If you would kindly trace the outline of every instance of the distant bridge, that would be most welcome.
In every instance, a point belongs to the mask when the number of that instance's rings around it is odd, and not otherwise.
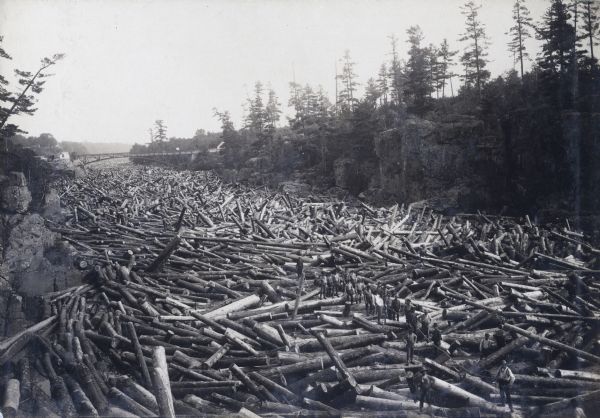
[[[148,159],[152,157],[171,156],[176,156],[174,155],[182,156],[189,155],[193,157],[202,151],[197,150],[195,151],[185,151],[167,152],[145,153],[131,153],[127,152],[123,153],[108,153],[86,154],[78,155],[82,166],[102,161],[121,158],[143,158]]]

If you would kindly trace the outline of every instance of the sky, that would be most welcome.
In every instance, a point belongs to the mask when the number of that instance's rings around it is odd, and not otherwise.
[[[0,61],[0,73],[10,75],[14,68],[36,71],[41,57],[63,52],[67,57],[52,68],[53,77],[49,78],[37,104],[38,110],[33,116],[19,116],[11,120],[32,135],[50,132],[60,141],[144,143],[149,141],[148,130],[158,118],[166,121],[168,137],[192,137],[198,128],[217,132],[221,126],[213,114],[213,108],[230,111],[236,127],[240,127],[244,114],[242,104],[251,93],[256,80],[274,89],[288,115],[289,82],[293,80],[301,84],[322,85],[333,101],[335,94],[335,69],[347,48],[356,64],[355,70],[363,87],[369,77],[375,77],[382,63],[389,60],[389,35],[398,36],[401,59],[406,56],[406,30],[413,25],[421,25],[427,43],[439,44],[446,37],[452,49],[464,48],[458,40],[465,24],[459,8],[465,0],[0,0],[0,36],[4,37],[2,46],[14,59]],[[480,14],[489,38],[489,68],[494,77],[513,67],[513,59],[507,48],[513,0],[474,0],[482,6]],[[549,0],[526,0],[534,21],[540,20]],[[534,39],[526,43],[534,57],[539,46]]]

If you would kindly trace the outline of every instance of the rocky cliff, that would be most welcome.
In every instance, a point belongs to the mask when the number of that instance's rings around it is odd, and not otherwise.
[[[374,142],[376,159],[368,161],[342,156],[334,162],[335,184],[348,189],[358,181],[367,186],[361,191],[368,192],[376,198],[408,203],[427,199],[430,204],[441,209],[458,208],[465,210],[491,206],[496,204],[502,194],[503,182],[503,145],[497,138],[485,136],[482,122],[474,118],[463,116],[446,121],[431,121],[409,116],[399,128],[387,130],[376,136]]]
[[[40,180],[47,171],[37,171],[40,162],[29,158],[24,154],[13,154],[21,157],[13,159],[10,168],[25,168],[34,185],[28,184],[27,178],[22,171],[0,172],[0,337],[11,335],[21,330],[29,320],[36,320],[41,308],[37,296],[81,284],[83,276],[81,272],[73,268],[75,251],[60,235],[49,230],[46,225],[46,219],[58,220],[62,215],[60,211],[60,199],[56,193],[46,187],[46,183]]]

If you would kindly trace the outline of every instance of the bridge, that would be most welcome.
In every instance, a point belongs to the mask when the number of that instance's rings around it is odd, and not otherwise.
[[[183,156],[188,155],[193,156],[198,154],[202,151],[195,150],[197,151],[183,151],[167,152],[145,153],[137,153],[135,154],[127,152],[123,153],[108,153],[86,154],[82,154],[78,156],[82,166],[98,162],[112,159],[125,158],[148,158],[166,156]]]

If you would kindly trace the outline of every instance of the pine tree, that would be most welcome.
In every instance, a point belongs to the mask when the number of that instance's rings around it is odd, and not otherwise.
[[[38,69],[35,73],[14,69],[15,73],[18,77],[19,86],[23,86],[21,92],[12,92],[8,90],[9,81],[2,75],[0,75],[0,139],[8,138],[19,132],[24,132],[19,129],[17,125],[11,123],[7,123],[10,117],[21,114],[31,115],[37,110],[34,106],[36,101],[35,96],[43,91],[43,87],[45,83],[45,78],[52,75],[45,73],[47,69],[55,64],[60,60],[64,58],[64,54],[56,54],[49,58],[43,58]],[[13,59],[4,49],[0,47],[0,58],[8,60]],[[3,39],[0,35],[0,44]],[[6,68],[3,64],[0,68]]]
[[[165,125],[163,120],[156,120],[155,123],[155,127],[154,140],[157,142],[165,142],[167,139],[167,134],[166,136],[167,129],[166,125]]]
[[[233,122],[232,122],[230,113],[226,111],[219,112],[215,107],[213,110],[214,116],[218,118],[221,123],[221,127],[222,131],[221,138],[224,143],[223,156],[225,165],[229,167],[239,167],[243,159],[244,153],[245,151],[244,142],[241,137],[235,129]]]
[[[442,92],[442,97],[445,97],[445,92],[446,80],[449,80],[452,92],[453,96],[452,79],[453,75],[452,69],[454,65],[454,57],[459,51],[452,51],[449,46],[447,39],[444,39],[439,49],[440,71],[440,81]]]
[[[426,49],[426,56],[427,68],[429,73],[430,91],[436,93],[436,98],[439,98],[439,90],[441,87],[441,67],[439,59],[439,50],[434,44],[430,44]]]
[[[427,98],[431,92],[430,74],[428,70],[428,61],[427,63],[428,54],[427,49],[420,46],[423,39],[423,35],[419,26],[412,26],[407,31],[410,48],[408,52],[409,57],[406,63],[405,73],[406,79],[404,88],[404,92],[407,103],[411,103],[417,112],[423,111],[425,109]]]
[[[341,83],[342,88],[338,96],[338,103],[341,107],[343,111],[349,111],[353,110],[356,101],[355,94],[358,83],[356,80],[357,75],[354,71],[355,63],[351,59],[349,50],[346,50],[343,59],[343,64],[342,73],[338,77]]]
[[[280,104],[277,97],[275,92],[273,89],[269,89],[268,95],[268,99],[267,104],[265,110],[265,130],[272,136],[275,131],[278,122],[280,118],[281,113]]]
[[[304,108],[302,100],[302,88],[299,83],[293,82],[289,82],[290,90],[290,97],[288,101],[288,107],[292,107],[294,110],[294,116],[288,119],[289,124],[292,129],[298,129],[304,125],[304,121],[305,117],[304,112]]]
[[[376,82],[374,78],[369,78],[365,90],[365,98],[364,96],[365,101],[374,107],[376,107],[378,101],[381,96],[381,92],[380,92]]]
[[[245,128],[254,131],[259,137],[263,133],[265,126],[265,109],[262,97],[264,89],[261,81],[256,81],[254,88],[254,97],[247,99],[248,108],[245,120]]]
[[[572,50],[573,46],[576,42],[575,28],[570,23],[571,16],[568,10],[567,5],[563,0],[552,0],[552,3],[544,15],[542,22],[538,30],[538,39],[543,41],[541,54],[538,60],[538,64],[545,73],[564,74],[569,70],[572,57]]]
[[[532,19],[529,11],[525,4],[525,0],[516,0],[513,6],[513,17],[514,25],[509,30],[507,34],[511,36],[511,40],[508,45],[510,51],[517,57],[520,64],[520,73],[522,79],[524,72],[524,59],[530,57],[526,50],[525,41],[531,38],[531,35],[528,29],[532,26]]]
[[[465,41],[469,42],[464,51],[461,61],[465,68],[465,84],[468,86],[475,86],[479,96],[481,96],[481,90],[484,83],[490,78],[490,73],[485,68],[488,61],[486,60],[487,54],[487,39],[485,31],[485,27],[478,17],[478,12],[481,6],[476,6],[472,0],[470,0],[461,8],[462,12],[466,19],[466,32],[461,36],[460,41]]]
[[[389,37],[391,45],[391,53],[390,51],[391,59],[388,69],[389,85],[391,100],[395,105],[400,105],[402,101],[404,78],[401,60],[400,59],[398,53],[397,39],[395,35],[390,35]]]
[[[594,0],[581,0],[582,12],[582,31],[587,40],[592,61],[593,64],[595,60],[594,50],[594,46],[598,46],[598,42],[600,39],[600,5]]]
[[[376,81],[377,87],[380,93],[380,105],[386,105],[388,101],[389,86],[388,85],[388,70],[385,63],[383,63],[380,68],[378,75],[378,77]]]

